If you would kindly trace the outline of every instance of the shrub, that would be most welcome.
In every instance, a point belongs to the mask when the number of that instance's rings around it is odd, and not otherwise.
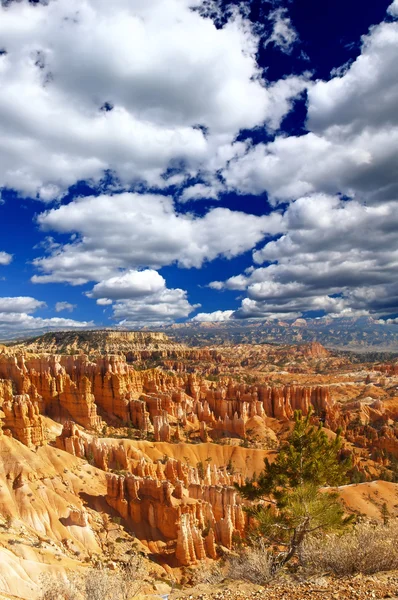
[[[377,572],[398,569],[398,520],[385,525],[373,525],[369,523],[360,523],[351,531],[342,535],[334,534],[321,537],[308,537],[303,544],[300,554],[300,558],[303,565],[309,572],[331,572],[341,576],[357,573],[371,574]]]
[[[204,479],[205,475],[205,470],[204,463],[201,461],[199,461],[196,466],[198,473],[199,479],[202,480]]]
[[[191,581],[192,585],[204,584],[215,585],[220,584],[224,577],[222,570],[219,564],[215,563],[201,562],[199,566],[194,569],[193,572]]]
[[[136,555],[130,559],[128,564],[118,573],[107,571],[103,569],[91,569],[85,573],[76,574],[72,573],[67,579],[60,576],[46,575],[41,579],[41,600],[133,600],[141,591],[147,573],[142,556]]]
[[[274,576],[274,561],[272,556],[267,550],[261,541],[255,545],[246,549],[237,556],[232,557],[229,562],[228,571],[228,576],[230,579],[246,581],[260,585],[266,585]]]
[[[112,575],[103,570],[92,569],[86,574],[84,583],[85,597],[88,600],[105,600],[114,598],[115,586],[115,575]]]
[[[41,581],[41,600],[77,600],[83,598],[82,591],[82,581],[76,576],[72,576],[68,578],[47,574],[42,576]]]
[[[130,558],[129,563],[125,566],[123,570],[117,577],[117,591],[111,598],[116,600],[131,600],[137,596],[141,591],[143,587],[145,577],[147,577],[148,573],[142,555],[136,554]]]

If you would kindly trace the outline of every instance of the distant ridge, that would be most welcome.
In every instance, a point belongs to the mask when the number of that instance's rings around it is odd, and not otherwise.
[[[66,331],[59,331],[48,333],[22,341],[7,344],[14,348],[19,348],[31,352],[69,354],[81,352],[88,353],[117,354],[139,350],[149,350],[147,351],[178,349],[185,348],[182,344],[172,340],[163,332],[148,331],[144,330],[138,331],[125,331],[106,329],[102,330]]]
[[[298,319],[291,321],[232,320],[224,322],[206,322],[202,323],[194,322],[167,326],[162,329],[177,341],[184,342],[190,345],[198,346],[227,343],[238,344],[246,343],[257,344],[269,343],[274,344],[307,344],[313,342],[318,342],[327,348],[360,352],[387,352],[398,353],[398,324],[387,323],[368,317],[340,318]]]
[[[70,350],[85,351],[122,352],[149,346],[153,351],[155,344],[161,344],[168,349],[173,345],[180,348],[182,343],[194,347],[211,345],[226,344],[306,344],[318,342],[327,348],[360,352],[381,352],[398,353],[398,324],[384,322],[370,317],[342,318],[298,319],[291,321],[232,320],[225,322],[190,322],[167,325],[154,330],[147,328],[133,331],[119,328],[80,329],[53,331],[32,337],[31,332],[19,333],[18,338],[3,340],[8,346],[18,346],[34,351],[58,352],[60,347],[65,347]]]

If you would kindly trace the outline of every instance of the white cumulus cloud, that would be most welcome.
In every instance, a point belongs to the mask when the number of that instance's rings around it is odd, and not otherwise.
[[[192,311],[200,305],[190,305],[187,296],[187,292],[181,289],[168,289],[165,280],[156,270],[148,269],[142,271],[130,270],[121,274],[98,283],[93,287],[92,291],[87,293],[89,297],[97,299],[97,304],[104,306],[113,304],[113,319],[120,320],[121,325],[140,326],[144,323],[167,323],[179,319],[188,317]]]
[[[149,270],[139,271],[131,270],[119,275],[100,282],[96,284],[91,292],[87,294],[90,298],[107,298],[113,300],[137,298],[151,295],[165,289],[165,280],[157,271],[148,269]]]
[[[42,301],[36,300],[35,298],[29,297],[19,296],[21,297],[0,297],[0,312],[3,313],[24,313],[22,312],[30,313],[34,312],[41,308],[46,308],[46,303]]]
[[[228,186],[240,192],[257,194],[267,192],[272,202],[290,201],[306,194],[317,192],[340,193],[370,202],[396,200],[398,193],[398,183],[396,175],[398,168],[398,155],[396,151],[398,140],[398,63],[396,59],[398,50],[398,22],[384,22],[370,29],[369,34],[363,37],[361,53],[355,61],[340,74],[327,81],[320,80],[308,87],[308,105],[307,134],[300,136],[279,136],[267,144],[257,144],[243,153],[241,147],[237,148],[237,159],[231,160],[224,174]]]
[[[389,14],[395,17],[398,17],[398,0],[394,0],[392,4],[389,6],[388,11]]]
[[[8,265],[12,262],[13,256],[13,255],[3,251],[0,251],[0,265],[4,266]]]
[[[246,290],[247,294],[235,316],[240,317],[267,317],[273,313],[293,316],[308,311],[323,311],[332,315],[392,314],[397,312],[398,304],[397,266],[398,262],[398,242],[396,234],[398,227],[396,203],[390,202],[366,207],[356,200],[343,200],[339,197],[318,194],[301,198],[290,204],[283,216],[283,226],[286,232],[275,240],[270,241],[253,255],[255,263],[260,266],[221,282],[213,282],[209,285],[214,289]]]
[[[133,269],[146,267],[157,268],[175,263],[182,267],[200,267],[203,263],[221,256],[232,258],[250,249],[266,235],[280,231],[281,216],[276,213],[264,216],[256,216],[223,208],[216,208],[201,217],[190,214],[178,214],[171,197],[123,193],[118,195],[80,198],[70,203],[43,213],[37,218],[41,228],[62,233],[78,233],[77,239],[50,252],[49,256],[40,257],[33,262],[42,274],[32,277],[34,283],[60,282],[64,281],[74,284],[80,284],[90,281],[101,281],[117,276],[120,269]],[[128,285],[129,275],[125,275],[119,285]]]
[[[184,189],[180,199],[181,202],[186,202],[191,200],[212,199],[217,199],[219,190],[215,187],[199,183]]]
[[[89,322],[85,321],[76,321],[71,319],[57,318],[58,317],[46,318],[34,317],[26,313],[22,313],[0,312],[0,336],[6,334],[19,332],[42,331],[49,329],[55,329],[53,330],[64,329],[86,328],[94,326],[93,320]]]
[[[192,321],[197,322],[224,322],[230,320],[234,312],[233,310],[228,310],[224,311],[218,310],[211,313],[199,313],[192,318]]]
[[[178,289],[165,289],[160,292],[140,299],[119,301],[114,306],[113,315],[115,319],[121,319],[119,325],[130,326],[136,326],[145,323],[161,324],[175,321],[177,319],[186,319],[200,304],[192,305],[188,302],[186,290]]]
[[[55,317],[48,318],[36,317],[30,314],[46,307],[46,303],[31,297],[24,297],[0,297],[0,336],[7,337],[19,332],[42,331],[50,329],[86,328],[93,325],[92,321],[89,322],[85,321],[80,322],[70,319],[66,319]]]
[[[0,4],[0,38],[4,53],[0,55],[0,187],[8,187],[46,201],[62,196],[68,187],[80,180],[100,181],[106,171],[114,173],[123,188],[142,180],[152,186],[165,186],[162,175],[171,164],[183,164],[186,172],[191,174],[211,164],[221,148],[230,145],[240,129],[248,129],[267,123],[276,126],[291,105],[290,96],[305,88],[306,82],[296,77],[284,87],[285,98],[274,97],[281,91],[273,85],[267,85],[255,59],[260,39],[249,22],[237,11],[233,11],[224,27],[216,27],[212,19],[191,8],[203,5],[204,1],[180,0],[60,0],[35,4],[23,1]]]
[[[65,301],[61,301],[56,303],[55,308],[56,312],[60,312],[64,311],[73,312],[73,311],[76,307],[77,306],[73,304]]]

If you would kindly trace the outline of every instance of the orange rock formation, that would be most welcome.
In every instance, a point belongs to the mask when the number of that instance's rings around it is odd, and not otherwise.
[[[165,347],[160,350],[150,348],[148,357],[159,351],[169,360],[174,372],[159,369],[135,370],[122,354],[97,356],[94,360],[85,355],[30,354],[20,349],[14,351],[3,348],[0,354],[0,431],[8,434],[2,440],[23,444],[42,453],[64,451],[75,461],[83,459],[102,474],[101,501],[110,514],[118,514],[128,529],[166,564],[173,566],[188,566],[206,558],[216,558],[218,545],[231,548],[234,535],[243,535],[248,525],[243,503],[234,486],[260,469],[265,450],[255,468],[250,462],[252,455],[238,444],[250,441],[253,431],[268,432],[274,449],[288,429],[295,410],[300,410],[306,415],[312,407],[315,422],[321,422],[332,431],[342,428],[348,444],[345,452],[355,452],[355,464],[359,469],[369,457],[369,448],[374,453],[373,458],[383,464],[385,453],[398,454],[398,430],[393,426],[398,417],[398,401],[377,398],[378,388],[372,385],[369,376],[363,384],[363,396],[348,396],[345,402],[335,400],[336,388],[320,381],[314,385],[299,385],[291,376],[286,385],[264,378],[258,383],[244,383],[231,376],[220,376],[218,382],[187,371],[188,362],[180,363],[180,350],[188,360],[208,360],[216,369],[221,355],[217,350],[190,350]],[[67,519],[68,527],[90,528],[88,517],[78,502],[60,518]],[[317,343],[300,348],[300,355],[328,361],[330,353]],[[150,442],[104,438],[108,429],[142,437]],[[49,447],[46,423],[50,419],[62,424],[62,432],[57,434]],[[145,350],[133,348],[129,361],[146,360]],[[227,437],[232,445],[225,447],[211,443]],[[239,468],[233,469],[232,456],[239,449]],[[196,457],[192,449],[207,448],[208,454]],[[14,485],[25,485],[23,475]],[[374,393],[374,397],[367,397],[364,393]],[[339,399],[345,394],[339,389]]]

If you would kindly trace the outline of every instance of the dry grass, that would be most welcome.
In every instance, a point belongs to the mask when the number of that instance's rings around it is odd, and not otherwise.
[[[42,579],[41,585],[42,591],[41,600],[132,600],[142,591],[147,572],[142,556],[135,555],[121,572],[111,572],[104,569],[91,569],[84,574],[71,574],[67,577],[47,576]]]
[[[72,575],[67,578],[64,578],[60,576],[50,575],[44,575],[41,579],[41,600],[78,600],[83,599],[83,594],[82,579],[76,575]]]
[[[262,543],[258,543],[257,545],[246,549],[237,556],[231,558],[229,562],[228,575],[230,579],[245,581],[260,585],[266,585],[274,576],[274,560],[271,554]]]
[[[218,585],[223,580],[225,576],[222,569],[218,563],[201,562],[197,568],[196,566],[192,573],[191,582],[193,586],[200,584]]]
[[[374,525],[367,523],[358,524],[354,529],[342,535],[331,535],[308,538],[303,545],[300,556],[304,568],[310,572],[330,572],[341,576],[357,573],[371,574],[377,572],[398,569],[398,522],[394,521],[386,525]]]
[[[84,582],[84,587],[85,597],[88,600],[104,600],[113,598],[113,594],[115,582],[115,575],[105,571],[100,571],[92,568],[86,575]]]

